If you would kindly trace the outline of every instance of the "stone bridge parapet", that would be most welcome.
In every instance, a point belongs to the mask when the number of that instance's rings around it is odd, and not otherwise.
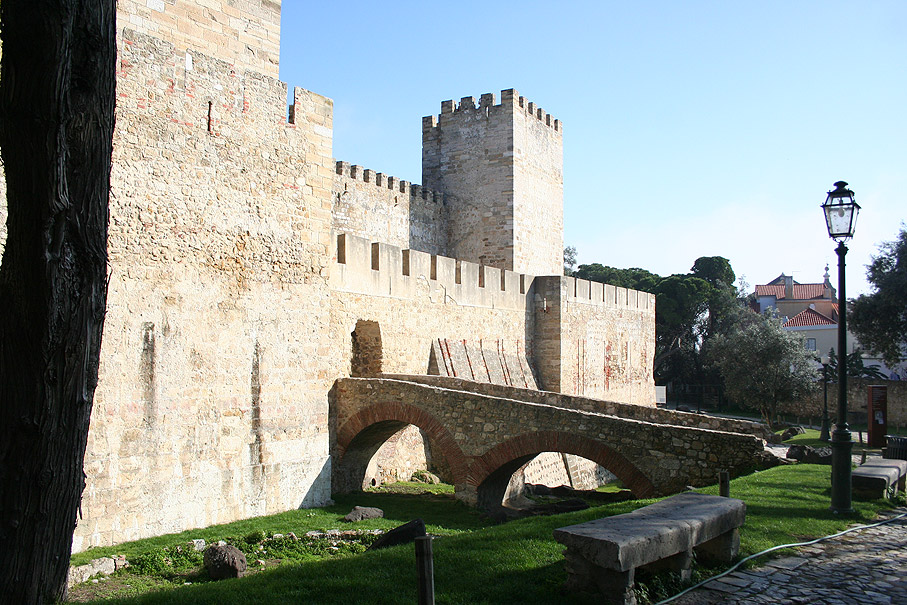
[[[625,403],[539,390],[476,382],[454,377],[427,375],[383,374],[384,378],[406,381],[456,390],[475,392],[491,396],[543,404],[563,408],[611,415],[661,424],[683,426],[754,435],[766,440],[771,439],[772,431],[763,423],[741,419],[717,417],[708,415],[657,408],[654,403],[650,406]]]
[[[513,472],[541,452],[552,451],[578,455],[596,462],[615,474],[638,498],[665,495],[682,490],[687,485],[700,486],[716,482],[719,470],[727,469],[734,475],[753,465],[764,444],[757,436],[693,427],[655,423],[608,414],[486,394],[494,391],[493,385],[481,385],[483,392],[473,392],[389,378],[347,378],[338,380],[332,392],[332,411],[336,428],[333,449],[335,492],[361,489],[370,459],[385,440],[406,424],[414,424],[425,432],[433,455],[443,459],[459,499],[488,508],[499,505]]]

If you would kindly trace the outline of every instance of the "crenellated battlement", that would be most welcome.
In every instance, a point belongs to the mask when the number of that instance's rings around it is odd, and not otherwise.
[[[338,233],[336,237],[335,257],[330,280],[332,290],[354,292],[368,295],[412,299],[428,296],[433,303],[444,305],[469,306],[521,310],[526,308],[527,296],[535,277],[433,254],[406,249],[345,233]]]
[[[495,109],[502,109],[506,111],[514,111],[535,119],[557,132],[562,134],[563,128],[562,122],[543,110],[534,103],[519,95],[515,89],[501,90],[501,102],[497,105],[494,93],[483,93],[477,102],[475,97],[470,96],[461,98],[459,104],[452,100],[441,101],[441,114],[423,117],[423,136],[438,126],[440,121],[445,114],[452,114],[481,111],[489,112]]]
[[[417,199],[440,204],[445,203],[443,194],[410,182],[350,163],[343,161],[336,161],[335,173],[339,176],[366,183],[371,183],[377,187],[401,193]]]
[[[612,307],[645,310],[655,309],[655,295],[650,293],[572,277],[562,277],[563,283],[562,288],[565,292],[566,300],[570,302],[584,303]]]

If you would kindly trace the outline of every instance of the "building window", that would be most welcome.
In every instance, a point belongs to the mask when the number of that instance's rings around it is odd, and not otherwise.
[[[806,349],[807,350],[812,351],[816,351],[816,339],[814,338],[807,338],[805,343]]]

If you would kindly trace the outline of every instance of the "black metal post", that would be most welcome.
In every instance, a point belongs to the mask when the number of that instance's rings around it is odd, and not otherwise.
[[[847,421],[847,378],[846,325],[845,266],[845,256],[848,248],[841,241],[836,250],[839,265],[838,288],[838,389],[837,422],[831,437],[832,462],[831,510],[836,513],[852,513],[852,475],[851,471],[852,461],[851,457],[853,445]]]
[[[827,377],[828,364],[823,363],[823,394],[824,404],[821,428],[820,440],[827,442],[830,440],[830,424],[828,412],[828,375]]]
[[[415,550],[418,573],[418,605],[435,605],[433,567],[433,563],[432,536],[422,536],[415,538]]]

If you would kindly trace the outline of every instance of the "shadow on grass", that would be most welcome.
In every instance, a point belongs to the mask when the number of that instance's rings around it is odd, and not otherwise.
[[[440,537],[434,541],[435,590],[438,602],[455,604],[544,603],[568,602],[581,604],[598,602],[601,595],[564,595],[562,589],[566,576],[563,565],[562,546],[552,539],[552,531],[556,528],[630,510],[636,507],[625,503],[555,516],[522,520],[490,528],[480,533]],[[242,579],[182,587],[129,599],[108,600],[103,603],[138,604],[183,603],[221,605],[253,603],[299,603],[340,604],[359,603],[390,604],[415,602],[417,585],[416,565],[413,545],[409,544],[361,555],[280,567]]]

